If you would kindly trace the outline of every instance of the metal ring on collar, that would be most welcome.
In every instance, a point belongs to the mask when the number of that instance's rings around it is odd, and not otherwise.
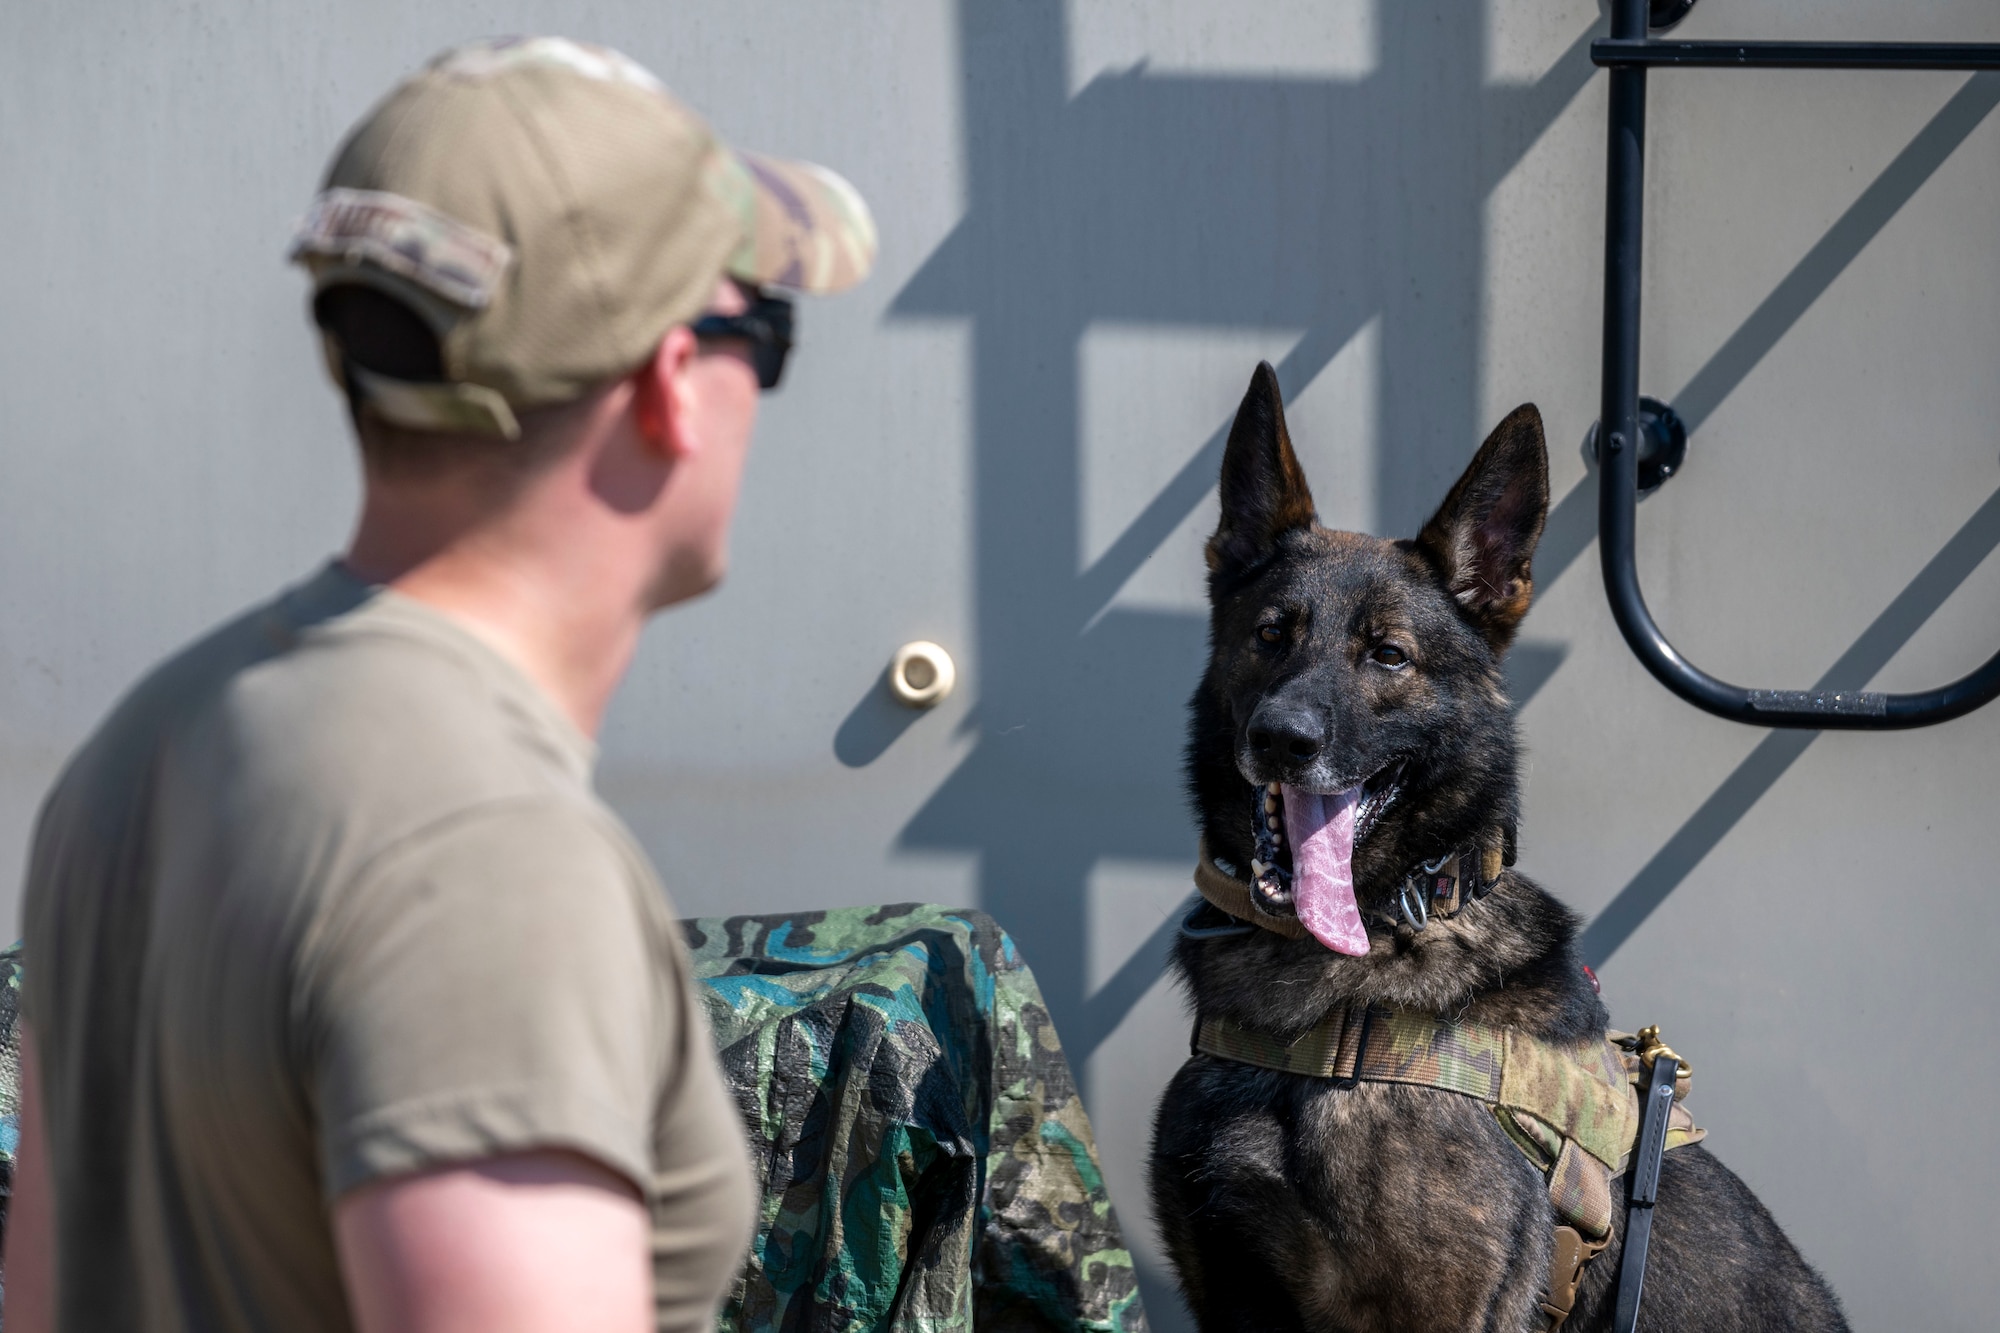
[[[1414,930],[1420,932],[1428,926],[1428,908],[1425,894],[1420,888],[1414,893],[1417,903],[1417,911],[1413,914],[1410,903],[1414,881],[1413,877],[1406,876],[1398,896],[1399,904],[1405,918]]]

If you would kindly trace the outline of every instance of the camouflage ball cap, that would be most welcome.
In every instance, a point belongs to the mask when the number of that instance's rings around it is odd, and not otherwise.
[[[409,427],[517,435],[517,411],[568,401],[640,365],[671,327],[700,315],[721,276],[810,293],[835,293],[862,280],[874,260],[877,236],[866,205],[848,182],[826,168],[731,150],[644,68],[617,52],[555,37],[486,40],[448,51],[392,92],[349,134],[294,238],[289,256],[311,271],[316,292],[344,282],[375,286],[415,309],[439,335],[447,384],[410,384],[339,364],[338,349],[328,347],[336,379],[349,379],[375,413]]]

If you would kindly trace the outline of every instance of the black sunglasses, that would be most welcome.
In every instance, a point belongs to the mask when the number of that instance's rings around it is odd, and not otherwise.
[[[761,390],[771,390],[779,384],[788,352],[793,346],[794,314],[793,301],[757,292],[746,311],[736,315],[708,314],[694,320],[689,327],[696,337],[703,340],[741,339],[750,343],[753,361]]]

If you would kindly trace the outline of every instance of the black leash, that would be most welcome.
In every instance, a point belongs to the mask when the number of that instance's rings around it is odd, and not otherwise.
[[[1615,1333],[1634,1333],[1640,1307],[1657,1190],[1680,1061],[1663,1052],[1655,1056],[1645,1094],[1642,1127],[1631,1173],[1631,1189],[1613,1329]]]

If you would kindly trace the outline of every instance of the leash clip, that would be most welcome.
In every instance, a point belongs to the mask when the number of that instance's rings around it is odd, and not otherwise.
[[[1691,1072],[1691,1067],[1686,1060],[1661,1040],[1659,1025],[1644,1026],[1636,1035],[1635,1053],[1642,1064],[1650,1071],[1658,1058],[1663,1056],[1676,1062],[1682,1072]]]

